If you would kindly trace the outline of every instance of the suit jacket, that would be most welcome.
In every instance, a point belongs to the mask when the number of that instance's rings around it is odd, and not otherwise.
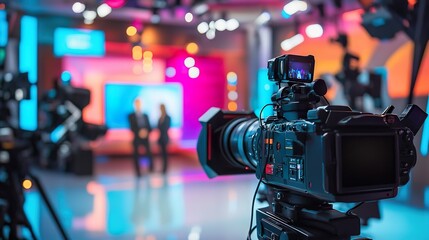
[[[161,118],[158,121],[158,127],[160,134],[159,138],[158,140],[159,144],[167,144],[169,140],[168,131],[170,127],[171,123],[171,119],[169,115],[166,115],[162,121]]]
[[[137,117],[135,112],[128,114],[128,117],[130,129],[133,133],[134,137],[134,140],[148,140],[149,134],[150,133],[152,129],[150,125],[149,119],[147,114],[143,113],[142,114],[143,123],[142,126],[139,126],[137,121]],[[148,137],[143,139],[139,135],[139,131],[142,129],[147,129],[148,133]]]

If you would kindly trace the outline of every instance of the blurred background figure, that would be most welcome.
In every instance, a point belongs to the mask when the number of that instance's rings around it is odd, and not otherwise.
[[[168,158],[167,147],[169,140],[168,131],[170,127],[171,123],[171,117],[167,114],[165,105],[161,103],[160,108],[160,117],[158,122],[159,136],[158,142],[160,149],[162,160],[162,172],[164,175],[167,171],[168,163]]]
[[[144,146],[146,155],[148,157],[149,165],[149,171],[152,172],[153,170],[153,162],[149,139],[149,135],[152,129],[149,120],[148,115],[142,112],[142,101],[139,99],[135,99],[134,103],[134,107],[135,111],[128,116],[129,124],[131,130],[133,134],[133,158],[135,166],[135,169],[137,177],[141,176],[139,161],[139,146],[142,145]]]

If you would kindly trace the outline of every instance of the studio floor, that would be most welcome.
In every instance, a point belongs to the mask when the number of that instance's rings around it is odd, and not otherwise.
[[[70,239],[128,239],[151,240],[193,240],[246,239],[250,221],[252,199],[257,182],[254,175],[233,176],[208,179],[198,163],[195,154],[188,153],[170,157],[169,173],[165,175],[156,172],[151,174],[147,173],[137,180],[134,176],[131,159],[126,157],[117,158],[97,157],[94,177],[85,177],[44,170],[33,170],[34,174],[39,177],[45,190]],[[380,202],[381,219],[371,219],[368,226],[362,228],[362,236],[374,239],[398,239],[429,240],[429,188],[421,188],[418,194],[407,187],[400,191],[398,198]],[[62,239],[45,205],[37,188],[33,188],[25,193],[25,211],[36,234],[41,239]],[[267,204],[257,202],[255,208],[263,207]],[[142,158],[141,165],[144,170],[146,163]],[[252,239],[257,239],[255,233]]]

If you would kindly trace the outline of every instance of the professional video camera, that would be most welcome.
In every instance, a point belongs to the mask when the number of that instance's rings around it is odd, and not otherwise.
[[[28,73],[5,73],[0,71],[0,176],[0,239],[22,239],[21,232],[22,227],[26,227],[30,232],[33,239],[38,239],[25,213],[24,208],[25,197],[22,184],[26,181],[33,183],[39,190],[40,194],[64,239],[68,239],[67,235],[62,227],[60,222],[47,196],[45,191],[38,178],[31,173],[30,168],[31,163],[37,155],[37,150],[34,144],[41,139],[37,132],[26,131],[13,126],[9,118],[11,116],[9,108],[15,103],[25,99],[30,99],[30,89],[31,85],[28,79]]]
[[[417,154],[412,140],[428,115],[416,105],[408,105],[400,115],[392,114],[393,106],[388,107],[382,114],[375,114],[353,111],[347,106],[317,106],[327,91],[326,83],[320,79],[313,82],[313,75],[315,63],[313,56],[284,55],[268,61],[268,78],[278,84],[280,90],[272,96],[272,104],[276,114],[267,118],[263,121],[250,112],[228,112],[214,107],[209,110],[199,119],[203,127],[199,137],[197,149],[200,162],[209,177],[231,174],[256,173],[257,178],[272,188],[274,192],[273,206],[258,210],[256,215],[258,238],[263,239],[348,239],[352,236],[360,234],[359,218],[350,212],[344,213],[332,209],[332,202],[361,202],[395,197],[399,186],[408,183],[411,168],[416,164]]]

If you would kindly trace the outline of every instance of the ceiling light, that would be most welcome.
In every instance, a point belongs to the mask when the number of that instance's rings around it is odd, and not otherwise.
[[[208,11],[209,9],[208,5],[205,3],[200,3],[202,4],[195,5],[193,8],[193,12],[198,15],[202,15]]]
[[[74,13],[81,13],[85,10],[85,6],[84,4],[79,2],[75,2],[72,6],[72,9]]]
[[[185,14],[185,21],[189,23],[192,22],[193,18],[193,14],[189,12]]]
[[[263,12],[256,18],[255,23],[259,25],[263,25],[269,21],[271,20],[271,14],[269,12],[265,11]]]
[[[215,22],[215,26],[216,30],[221,31],[227,30],[226,29],[226,21],[223,19],[219,19]]]
[[[211,29],[206,32],[206,37],[210,40],[214,39],[215,37],[215,33],[216,35],[215,30],[216,29]]]
[[[209,26],[207,22],[201,22],[197,27],[197,29],[200,34],[204,34],[205,33],[209,30]]]
[[[296,0],[294,0],[285,5],[283,9],[288,15],[292,15],[300,11],[306,11],[308,8],[308,4],[304,1]]]
[[[228,31],[232,31],[238,28],[239,27],[239,23],[238,20],[237,20],[233,18],[234,19],[229,19],[226,23],[226,28]]]
[[[85,19],[84,18],[84,23],[88,25],[92,24],[94,21],[95,20]]]
[[[99,6],[98,5],[97,11],[98,15],[103,18],[104,17],[105,17],[111,13],[112,9],[110,6],[105,3],[104,3]]]
[[[300,34],[296,34],[296,35],[292,37],[281,42],[281,47],[284,51],[288,51],[302,43],[304,41],[304,37]]]
[[[89,10],[83,12],[83,17],[86,19],[84,20],[93,21],[95,19],[97,15],[95,11],[87,11]]]
[[[85,4],[78,2],[74,2],[72,8],[73,12],[77,13],[81,13],[81,12],[85,11]]]
[[[321,25],[319,24],[313,24],[308,26],[307,26],[305,30],[306,34],[309,38],[317,38],[322,36],[323,34],[323,29]]]

